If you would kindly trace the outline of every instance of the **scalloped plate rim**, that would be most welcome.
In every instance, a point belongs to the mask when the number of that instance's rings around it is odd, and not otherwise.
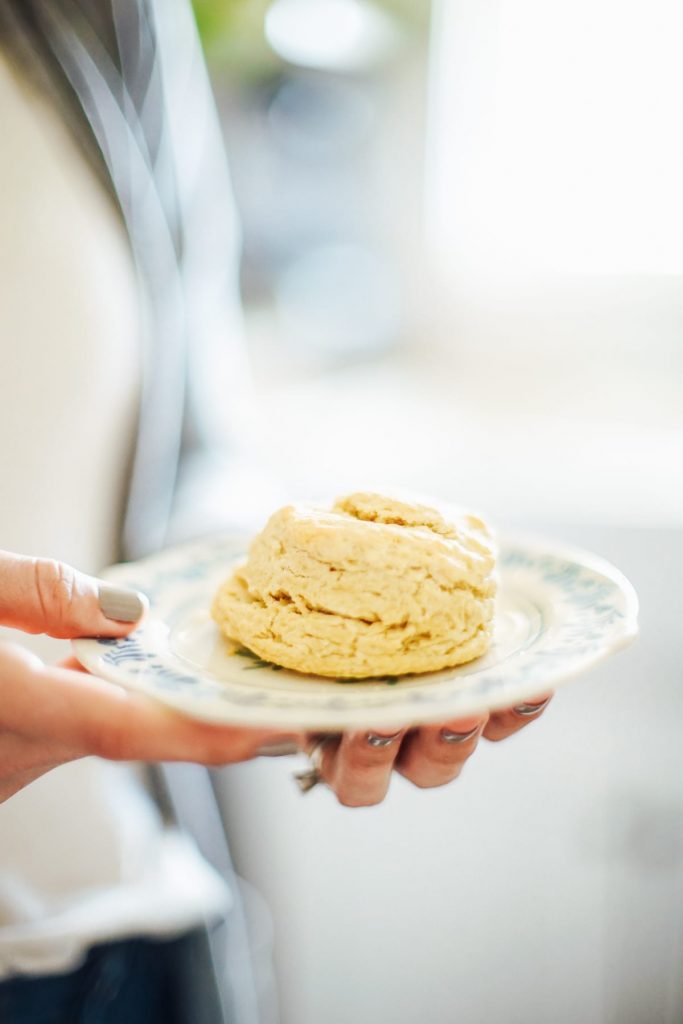
[[[443,704],[431,708],[420,705],[419,697],[406,700],[406,690],[401,691],[400,684],[382,689],[386,696],[381,709],[365,707],[353,692],[359,688],[368,696],[368,683],[347,683],[333,696],[341,685],[330,680],[330,699],[342,708],[296,708],[296,701],[285,710],[268,706],[267,696],[249,706],[232,705],[225,697],[224,686],[244,686],[234,681],[224,684],[209,675],[196,672],[196,682],[209,685],[211,697],[169,692],[161,687],[158,676],[136,676],[105,660],[101,649],[120,649],[121,641],[105,641],[94,638],[80,638],[72,643],[77,659],[93,673],[111,682],[158,699],[179,712],[204,721],[258,727],[271,726],[284,729],[335,730],[427,723],[503,707],[532,698],[539,693],[539,681],[515,683],[512,695],[503,689],[484,698],[468,690],[454,688]],[[552,668],[547,688],[553,689],[582,675],[631,643],[637,635],[638,599],[634,588],[621,571],[603,557],[578,547],[531,534],[515,532],[499,536],[499,548],[503,559],[516,549],[536,558],[551,558],[603,578],[612,584],[623,608],[618,624],[602,637],[600,647],[574,659],[563,668],[556,663]],[[132,580],[136,576],[142,579],[151,572],[158,575],[161,568],[171,562],[183,565],[195,552],[232,548],[231,560],[241,557],[237,550],[248,542],[248,534],[230,533],[187,542],[148,556],[136,562],[118,564],[102,572],[104,578]],[[410,678],[425,682],[425,688],[446,690],[455,679],[482,676],[487,670],[471,670],[475,662],[463,667],[468,675],[451,670]],[[143,623],[143,631],[161,622],[152,615]],[[221,562],[216,571],[226,569],[228,562]],[[256,687],[254,693],[266,694],[262,687]],[[190,674],[185,663],[182,669],[188,679]],[[501,567],[503,585],[507,569]],[[421,688],[415,685],[410,692],[419,693]],[[168,658],[168,651],[160,651],[160,655]],[[151,659],[153,652],[148,652],[144,656]]]

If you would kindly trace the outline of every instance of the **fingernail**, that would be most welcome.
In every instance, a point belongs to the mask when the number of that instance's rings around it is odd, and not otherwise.
[[[388,746],[396,740],[402,735],[402,729],[392,735],[382,735],[375,733],[368,733],[366,736],[366,740],[369,745],[376,748],[383,748]]]
[[[98,583],[98,599],[100,608],[104,616],[109,619],[122,622],[134,622],[141,618],[148,606],[147,598],[138,591],[106,583]]]
[[[514,708],[515,713],[524,717],[530,717],[539,713],[547,706],[551,698],[549,697],[539,704],[524,703]]]
[[[480,726],[478,725],[469,731],[464,733],[455,732],[446,728],[442,729],[440,735],[443,742],[454,744],[463,743],[473,738],[480,731]]]

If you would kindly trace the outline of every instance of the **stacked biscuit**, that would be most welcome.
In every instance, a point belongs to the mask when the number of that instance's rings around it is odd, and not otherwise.
[[[237,568],[217,592],[211,613],[226,637],[245,646],[264,659],[300,672],[340,678],[361,678],[433,671],[467,662],[485,653],[491,637],[496,587],[493,546],[486,526],[473,515],[462,515],[449,522],[434,508],[359,492],[336,501],[331,509],[300,505],[287,506],[276,512],[252,543],[247,560]]]

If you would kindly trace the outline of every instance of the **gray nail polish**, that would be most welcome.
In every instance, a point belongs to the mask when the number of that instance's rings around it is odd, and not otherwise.
[[[396,733],[391,735],[381,735],[374,733],[368,733],[366,737],[367,743],[371,746],[377,748],[383,748],[388,746],[398,739],[402,732],[401,730]]]
[[[446,729],[442,729],[440,735],[442,741],[451,744],[463,743],[471,739],[476,735],[480,728],[480,726],[476,726],[466,733],[459,733]]]
[[[550,697],[539,704],[535,704],[525,703],[515,707],[514,709],[515,713],[524,717],[531,717],[541,712],[548,704],[551,698]]]
[[[104,616],[109,619],[122,622],[134,622],[141,618],[147,607],[147,601],[143,594],[131,589],[101,582],[98,586],[98,599],[100,608]]]

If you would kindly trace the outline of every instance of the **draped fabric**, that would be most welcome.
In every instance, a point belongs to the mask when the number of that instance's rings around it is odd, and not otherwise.
[[[184,465],[215,451],[219,466],[240,443],[240,426],[249,398],[238,299],[238,230],[219,128],[192,14],[187,0],[3,0],[0,10],[0,44],[12,61],[55,103],[124,220],[138,276],[144,317],[143,388],[138,434],[122,537],[122,556],[133,559],[161,547],[165,542]],[[206,937],[206,946],[196,954],[193,1024],[217,1023],[217,995],[221,1021],[254,1024],[258,1018],[239,897],[209,773],[189,766],[165,767],[154,776],[175,818],[196,840],[203,853],[231,883],[237,903],[228,923]],[[218,976],[218,992],[207,1002],[207,969]],[[222,398],[229,387],[231,401]]]
[[[146,311],[143,393],[138,438],[122,539],[122,554],[129,559],[162,547],[171,520],[178,474],[199,451],[236,448],[249,394],[237,292],[238,232],[220,134],[191,10],[185,0],[4,0],[0,10],[0,44],[56,102],[124,218],[138,272],[143,303]],[[222,400],[228,384],[232,401]]]

